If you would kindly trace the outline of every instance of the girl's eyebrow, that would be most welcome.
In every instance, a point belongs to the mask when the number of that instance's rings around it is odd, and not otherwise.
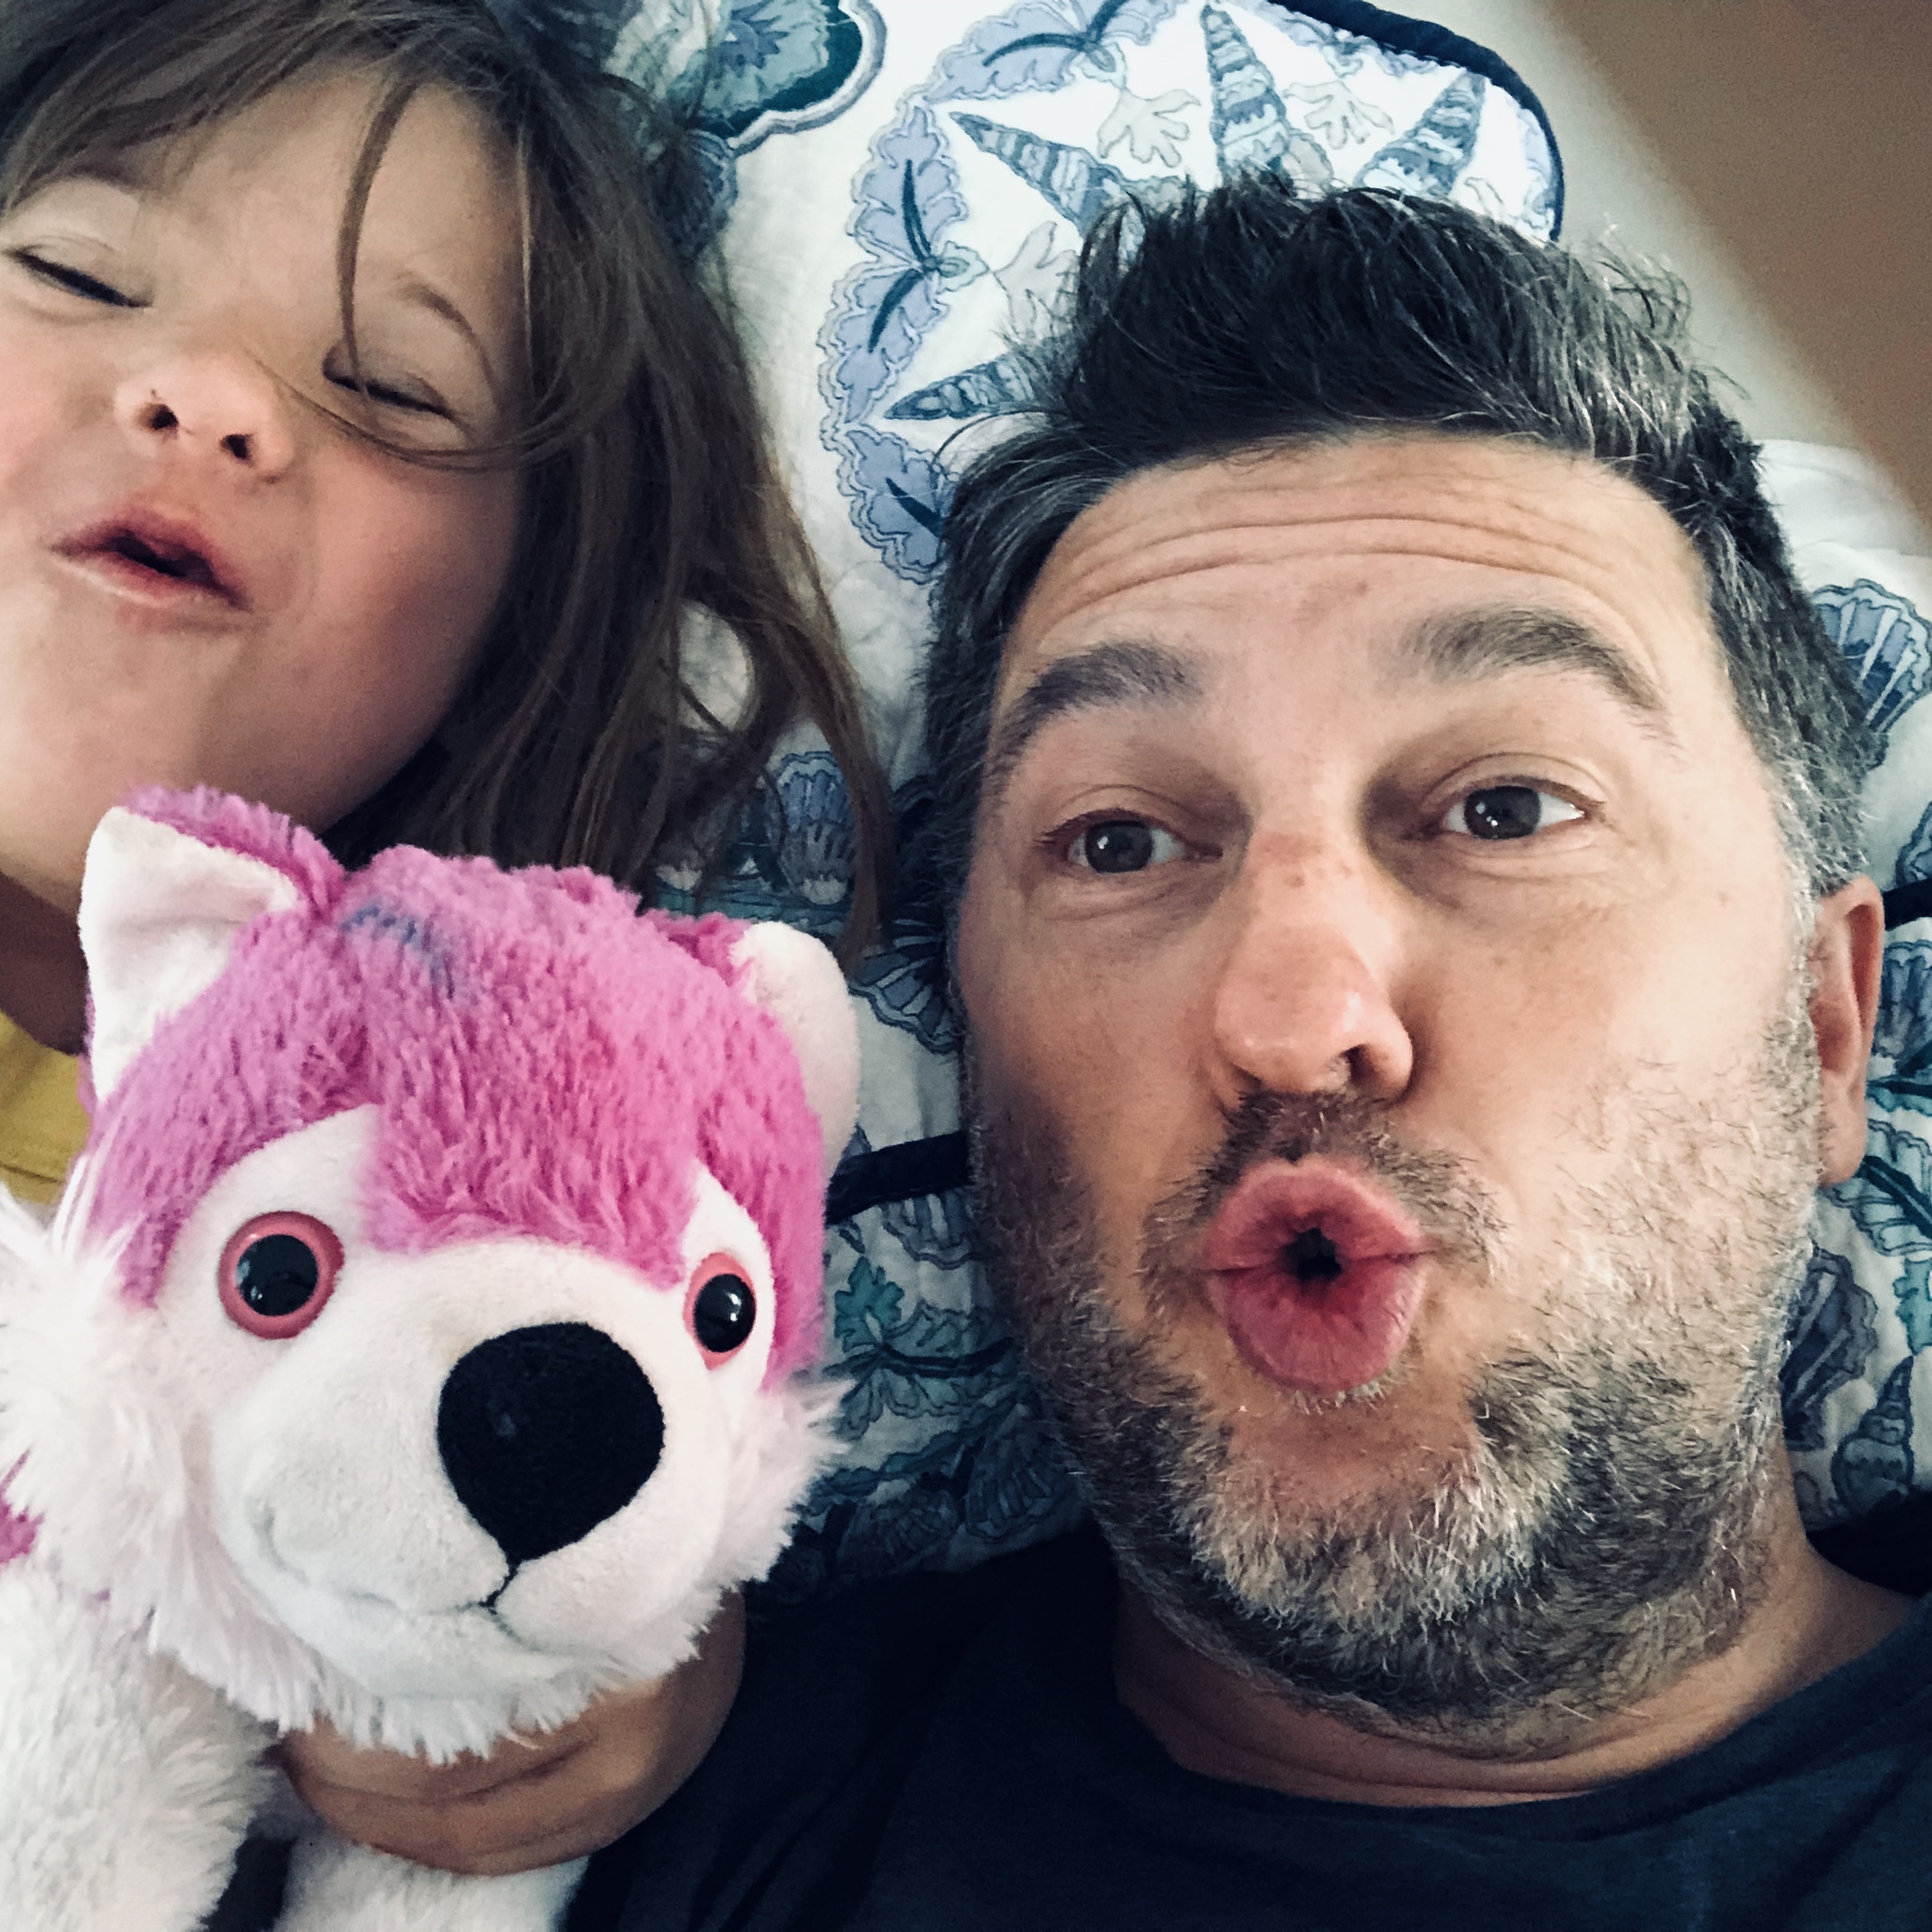
[[[446,293],[414,271],[404,271],[396,277],[392,286],[395,294],[402,301],[424,308],[449,322],[470,346],[480,365],[494,401],[502,402],[498,374],[485,342],[456,302]]]
[[[60,174],[31,192],[34,195],[57,192],[64,188],[103,187],[134,196],[150,191],[155,183],[152,164],[144,166],[130,152],[92,157],[82,166]]]

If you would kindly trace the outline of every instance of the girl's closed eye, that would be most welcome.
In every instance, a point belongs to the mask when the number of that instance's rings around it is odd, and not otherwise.
[[[22,246],[7,251],[7,256],[39,281],[86,301],[127,309],[140,308],[143,304],[97,277],[37,250]]]
[[[335,388],[365,397],[381,407],[428,416],[453,418],[453,411],[441,395],[426,382],[407,374],[379,375],[365,367],[359,376],[340,351],[326,360],[323,371],[325,380]]]

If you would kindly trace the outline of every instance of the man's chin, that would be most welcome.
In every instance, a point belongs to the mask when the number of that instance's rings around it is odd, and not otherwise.
[[[1189,1403],[1178,1386],[1106,1422],[1066,1418],[1093,1506],[1124,1574],[1158,1617],[1193,1647],[1294,1699],[1369,1729],[1452,1734],[1462,1747],[1512,1755],[1631,1702],[1734,1641],[1762,1596],[1769,1556],[1765,1480],[1772,1418],[1746,1432],[1700,1427],[1691,1390],[1668,1377],[1602,1362],[1557,1366],[1524,1358],[1496,1366],[1466,1408],[1468,1452],[1417,1459],[1397,1480],[1385,1461],[1373,1492],[1352,1486],[1345,1456],[1299,1471],[1277,1451],[1274,1428],[1232,1430]]]
[[[1184,1399],[1199,1428],[1224,1443],[1229,1468],[1244,1471],[1255,1509],[1266,1518],[1287,1523],[1392,1521],[1417,1499],[1451,1491],[1476,1464],[1482,1444],[1475,1421],[1481,1372],[1447,1357],[1424,1321],[1382,1373],[1363,1384],[1323,1392],[1284,1385],[1256,1372],[1212,1326],[1212,1318],[1176,1325],[1163,1315],[1158,1337],[1143,1335],[1126,1346]]]
[[[1322,1397],[1266,1383],[1192,1332],[1146,1336],[1123,1330],[1092,1265],[1066,1245],[1031,1273],[1052,1295],[1016,1296],[1006,1254],[995,1265],[1056,1427],[1124,1576],[1184,1643],[1252,1680],[1362,1727],[1455,1736],[1461,1748],[1509,1755],[1544,1749],[1554,1737],[1629,1704],[1732,1642],[1761,1598],[1767,1562],[1764,1473],[1777,1425],[1775,1380],[1741,1369],[1728,1403],[1656,1366],[1586,1347],[1560,1361],[1518,1355],[1471,1377],[1430,1360],[1426,1325],[1376,1384]],[[1755,1379],[1765,1399],[1740,1409],[1735,1389]]]

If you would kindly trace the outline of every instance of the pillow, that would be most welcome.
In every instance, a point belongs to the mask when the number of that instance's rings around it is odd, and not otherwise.
[[[1851,452],[1772,442],[1765,448],[1765,480],[1784,522],[1800,578],[1853,669],[1886,749],[1865,790],[1869,870],[1885,892],[1888,935],[1868,1097],[1869,1147],[1857,1176],[1820,1194],[1813,1223],[1814,1255],[1790,1326],[1784,1382],[1785,1424],[1804,1516],[1815,1530],[1866,1516],[1932,1486],[1932,545],[1869,462]]]
[[[910,1566],[964,1566],[1070,1523],[1078,1504],[988,1297],[973,1251],[939,913],[920,842],[928,797],[919,771],[916,696],[938,537],[953,475],[1018,401],[1009,347],[1047,327],[1093,217],[1130,192],[1152,197],[1242,169],[1276,169],[1309,188],[1362,180],[1442,194],[1549,236],[1560,218],[1561,166],[1540,107],[1508,67],[1466,40],[1350,0],[1010,0],[1004,6],[915,0],[652,0],[611,24],[610,62],[650,85],[666,73],[697,124],[709,197],[683,225],[717,231],[779,451],[865,690],[898,808],[899,875],[885,941],[859,974],[864,1069],[860,1129],[829,1201],[829,1330],[847,1453],[819,1489],[771,1593],[794,1598]],[[839,915],[844,789],[824,751],[794,746],[777,764],[766,812],[736,849],[724,903],[739,914],[819,924]]]
[[[1540,106],[1503,62],[1445,30],[1349,0],[1314,0],[1296,10],[1262,0],[1021,0],[1006,6],[909,0],[709,0],[728,16],[695,111],[729,269],[772,426],[897,781],[911,774],[919,744],[914,689],[949,481],[987,424],[1016,400],[1008,345],[1043,331],[1093,217],[1128,192],[1153,197],[1185,178],[1212,183],[1233,170],[1273,169],[1311,188],[1362,180],[1442,194],[1549,236],[1560,219],[1561,167]],[[638,21],[664,18],[664,0],[648,0],[618,43],[643,78],[662,57],[634,32]]]

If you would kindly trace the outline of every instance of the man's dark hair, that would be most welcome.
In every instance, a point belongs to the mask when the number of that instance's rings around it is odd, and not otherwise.
[[[1876,748],[1851,675],[1792,574],[1780,530],[1755,476],[1756,450],[1686,356],[1686,301],[1676,283],[1591,268],[1566,251],[1447,203],[1363,189],[1304,202],[1273,177],[1252,177],[1153,211],[1123,207],[1088,238],[1068,328],[1035,355],[1034,422],[969,467],[949,507],[927,700],[927,740],[938,804],[934,835],[952,909],[964,888],[1003,643],[1049,552],[1075,518],[1121,481],[1154,467],[1367,431],[1409,429],[1501,436],[1601,461],[1654,497],[1684,530],[1701,559],[1737,711],[1767,771],[1787,845],[1815,894],[1833,890],[1862,867],[1860,792]]]

